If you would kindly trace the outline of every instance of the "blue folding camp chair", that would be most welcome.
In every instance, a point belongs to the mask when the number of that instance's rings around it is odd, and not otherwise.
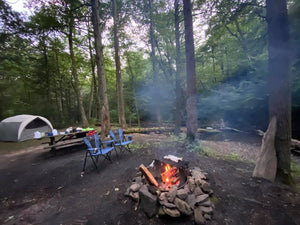
[[[119,134],[117,138],[114,132],[110,130],[109,133],[111,137],[114,142],[114,146],[120,149],[120,151],[122,151],[126,150],[130,152],[131,152],[129,145],[129,144],[133,142],[132,137],[133,136],[124,136],[122,129],[120,128],[118,131]]]
[[[85,156],[84,162],[83,169],[81,174],[83,175],[85,171],[86,163],[89,154],[95,167],[98,172],[98,169],[96,163],[98,161],[99,156],[101,156],[103,157],[111,162],[110,156],[111,152],[114,148],[112,145],[105,148],[104,147],[104,143],[101,143],[98,134],[94,134],[95,146],[94,148],[87,137],[85,137],[83,138],[84,142],[87,146],[87,150]],[[107,144],[109,144],[108,142]],[[96,158],[96,162],[95,161]]]

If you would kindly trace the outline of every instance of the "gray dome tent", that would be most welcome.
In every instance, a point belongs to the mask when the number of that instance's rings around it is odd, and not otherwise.
[[[34,132],[38,131],[41,132],[50,132],[54,129],[53,128],[52,124],[45,118],[40,116],[28,115],[19,115],[11,117],[5,119],[0,122],[0,141],[22,141],[26,140],[33,139],[34,135]]]

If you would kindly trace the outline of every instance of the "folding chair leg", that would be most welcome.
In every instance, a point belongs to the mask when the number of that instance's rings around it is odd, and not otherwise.
[[[86,154],[83,167],[82,174],[84,174],[85,170],[86,162],[88,154],[88,152],[86,152]]]
[[[98,169],[96,164],[93,158],[93,157],[89,151],[89,153],[95,167],[98,173]]]

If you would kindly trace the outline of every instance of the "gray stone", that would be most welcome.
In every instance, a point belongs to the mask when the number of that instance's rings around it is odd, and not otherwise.
[[[140,175],[141,176],[137,176],[131,180],[133,181],[133,182],[141,184],[142,182],[142,176],[141,178],[142,173],[140,172],[139,171]]]
[[[177,191],[177,197],[183,200],[185,200],[187,198],[188,194],[188,190],[184,189],[180,189],[178,190]]]
[[[164,206],[163,205],[163,209],[166,214],[172,217],[180,217],[180,213],[179,210],[175,209],[171,209]]]
[[[201,211],[206,214],[213,214],[213,210],[212,207],[210,207],[200,206]]]
[[[212,219],[211,215],[207,214],[204,214],[204,218],[207,220],[211,221]]]
[[[196,203],[200,204],[201,203],[205,201],[209,198],[209,195],[207,194],[202,194],[204,195],[200,195],[196,197]]]
[[[203,192],[201,188],[197,186],[194,191],[194,193],[197,197],[198,196],[203,194]]]
[[[167,201],[167,197],[166,192],[162,192],[159,196],[159,200],[162,201]]]
[[[127,188],[126,192],[123,194],[126,196],[131,196],[129,195],[131,191],[130,188]]]
[[[193,194],[189,194],[186,200],[186,201],[192,209],[194,209],[196,202],[196,196]]]
[[[159,202],[162,206],[166,206],[168,208],[176,208],[176,205],[172,203],[170,203],[166,201],[159,201]]]
[[[141,209],[145,212],[148,217],[152,217],[157,214],[156,213],[158,209],[157,198],[157,196],[150,193],[147,188],[146,185],[144,185],[140,188],[139,193],[140,201],[140,205]]]
[[[205,223],[206,221],[202,214],[202,212],[200,208],[198,207],[194,209],[194,214],[195,224],[200,225],[206,224]]]
[[[193,212],[190,206],[189,205],[189,204],[182,200],[178,198],[175,198],[174,202],[180,212],[185,215],[191,215]]]
[[[191,171],[191,173],[195,181],[195,184],[200,185],[201,185],[201,181],[206,179],[206,177],[202,172],[200,168],[196,167]]]
[[[196,187],[195,181],[191,176],[190,178],[188,178],[189,189],[191,192],[195,192],[194,191]]]
[[[277,168],[277,160],[275,146],[275,141],[276,127],[277,121],[276,117],[273,117],[270,123],[266,132],[263,137],[262,144],[260,151],[260,153],[256,162],[256,164],[255,168],[253,172],[253,177],[259,177],[264,178],[272,182],[274,182],[276,174]]]
[[[208,194],[211,195],[213,194],[213,190],[211,188],[210,184],[206,182],[202,184],[201,188],[203,191],[203,192]]]
[[[199,204],[202,206],[211,207],[212,205],[211,201],[209,199],[206,201]]]
[[[141,185],[137,183],[133,183],[130,187],[130,190],[134,192],[137,192],[141,187]]]
[[[162,206],[161,206],[158,211],[158,215],[161,216],[162,216],[166,215],[165,211],[164,211]]]
[[[195,167],[191,170],[192,176],[196,179],[202,179],[206,180],[207,179],[205,175],[199,167]]]
[[[138,202],[139,200],[139,192],[130,192],[129,195],[134,201]]]
[[[174,185],[173,185],[166,194],[167,198],[169,202],[173,203],[177,193],[177,187]]]

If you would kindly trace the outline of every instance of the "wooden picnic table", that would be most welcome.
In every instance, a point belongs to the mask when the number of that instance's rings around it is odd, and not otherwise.
[[[44,136],[48,138],[49,138],[49,142],[45,142],[49,144],[48,146],[44,147],[44,149],[51,149],[51,151],[55,151],[56,149],[69,147],[76,146],[84,144],[83,137],[85,137],[88,132],[94,130],[89,130],[85,131],[71,132],[70,133],[54,135],[55,136]]]

